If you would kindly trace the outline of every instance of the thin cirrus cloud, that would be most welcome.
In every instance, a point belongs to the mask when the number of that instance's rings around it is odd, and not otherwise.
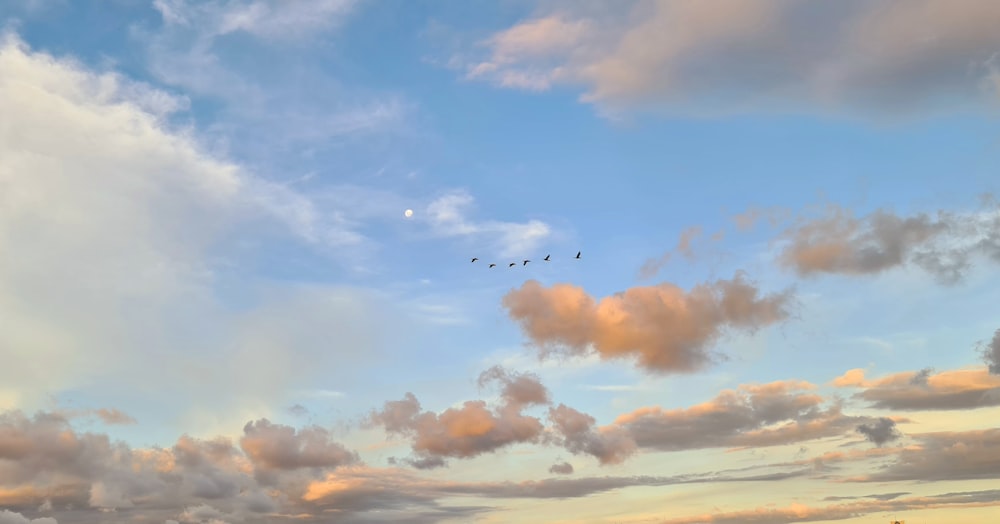
[[[798,522],[813,522],[851,519],[875,513],[898,512],[926,509],[948,509],[990,507],[1000,505],[1000,490],[983,490],[981,491],[957,492],[918,497],[896,498],[888,500],[868,500],[825,506],[811,506],[797,502],[785,507],[761,507],[745,510],[704,514],[695,516],[671,518],[661,521],[664,524],[701,524],[707,522],[715,524],[788,524]]]
[[[831,383],[835,386],[860,389],[853,397],[867,402],[870,407],[900,411],[939,410],[965,410],[1000,406],[1000,377],[991,374],[984,368],[951,370],[933,373],[929,370],[897,373],[871,380],[865,378],[864,369],[850,369]]]
[[[997,97],[995,55],[1000,39],[992,28],[1000,22],[1000,8],[993,2],[978,0],[943,2],[933,0],[872,2],[805,3],[786,0],[730,0],[724,8],[696,0],[655,1],[639,0],[615,7],[565,2],[549,3],[543,11],[479,42],[480,55],[466,51],[449,61],[468,79],[485,81],[501,87],[539,91],[568,85],[584,89],[580,99],[613,111],[652,104],[711,114],[771,107],[870,110],[883,114],[923,110],[942,98],[973,106]],[[916,39],[917,34],[934,35]]]
[[[259,0],[192,2],[185,0],[158,0],[153,4],[162,19],[157,27],[134,27],[133,36],[148,56],[147,69],[161,82],[184,89],[193,96],[222,102],[223,118],[213,125],[213,138],[224,137],[231,146],[240,146],[244,155],[263,148],[253,146],[266,143],[273,149],[275,145],[320,147],[359,136],[404,131],[409,105],[397,95],[349,90],[337,79],[314,68],[307,53],[298,53],[293,60],[269,61],[267,68],[255,66],[256,60],[245,61],[240,53],[267,52],[275,47],[298,48],[331,36],[356,10],[356,0],[289,1]],[[225,36],[249,36],[245,49],[235,50],[219,43]]]
[[[596,300],[579,287],[567,284],[557,284],[547,288],[536,281],[529,280],[503,297],[502,302],[510,317],[518,323],[528,338],[545,352],[566,351],[573,354],[583,354],[594,350],[602,359],[633,358],[639,368],[655,373],[690,372],[704,368],[712,361],[711,346],[725,331],[751,331],[780,322],[789,316],[791,291],[762,296],[758,288],[738,272],[732,279],[705,283],[687,291],[668,283],[652,286],[630,288],[621,293]]]

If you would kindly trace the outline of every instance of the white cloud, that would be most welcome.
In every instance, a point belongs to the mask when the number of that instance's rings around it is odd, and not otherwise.
[[[210,157],[191,136],[165,128],[162,114],[176,107],[170,96],[110,74],[96,74],[71,61],[33,52],[11,35],[0,47],[0,184],[0,251],[8,255],[0,258],[0,346],[6,349],[0,372],[0,402],[36,407],[46,396],[68,388],[111,388],[132,398],[158,398],[171,409],[191,409],[192,416],[220,423],[218,417],[205,415],[224,409],[232,416],[261,415],[293,384],[309,388],[308,381],[338,363],[364,361],[378,343],[376,320],[393,314],[379,296],[360,289],[269,287],[239,271],[245,257],[254,254],[252,244],[295,235],[325,247],[356,243],[362,240],[346,220],[291,189],[258,179],[236,164]],[[245,294],[237,311],[228,305],[234,292]],[[225,383],[218,383],[218,370],[228,370]]]
[[[520,256],[534,254],[534,250],[551,235],[552,231],[549,225],[542,221],[533,219],[526,222],[485,221],[477,222],[470,219],[467,215],[475,200],[467,191],[452,191],[436,199],[427,205],[424,215],[435,233],[447,237],[471,237],[483,242],[501,256]]]

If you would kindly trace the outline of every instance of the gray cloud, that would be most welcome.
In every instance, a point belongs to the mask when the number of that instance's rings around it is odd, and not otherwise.
[[[856,431],[864,436],[869,441],[879,446],[891,441],[898,440],[901,436],[896,427],[896,422],[884,416],[873,422],[861,424],[856,427]]]
[[[983,351],[983,358],[988,367],[989,373],[996,375],[1000,375],[1000,329],[996,330],[992,339],[986,346]]]
[[[560,462],[552,465],[548,470],[550,473],[562,475],[570,475],[575,471],[571,463],[565,462]]]
[[[910,492],[897,492],[893,493],[887,493],[856,496],[832,496],[824,497],[823,501],[831,501],[852,500],[869,498],[882,501],[893,500],[900,497],[911,494]]]
[[[995,55],[1000,46],[1000,38],[993,29],[1000,21],[1000,7],[984,0],[891,0],[874,3],[857,0],[823,3],[782,0],[731,0],[722,8],[696,0],[637,0],[612,7],[593,3],[559,2],[481,42],[485,55],[464,49],[451,58],[467,78],[487,81],[497,86],[535,91],[566,85],[584,88],[581,100],[594,103],[611,114],[639,106],[654,106],[688,114],[718,114],[766,109],[848,110],[858,114],[897,114],[934,105],[941,100],[971,108],[997,96]],[[934,35],[921,39],[912,35]]]
[[[634,358],[640,368],[653,372],[689,372],[703,368],[710,362],[709,347],[727,330],[752,332],[756,329],[774,324],[787,318],[791,292],[761,296],[760,291],[740,273],[731,280],[722,280],[697,286],[689,292],[670,284],[631,288],[598,301],[578,287],[567,284],[557,284],[547,288],[532,279],[505,295],[502,302],[510,317],[519,323],[525,334],[546,353],[564,349],[578,355],[594,349],[603,359]]]
[[[549,409],[549,418],[554,425],[556,432],[562,436],[561,445],[574,454],[587,454],[593,456],[599,460],[601,464],[617,464],[622,462],[632,455],[637,449],[636,443],[626,430],[620,427],[611,426],[600,428],[595,427],[596,420],[589,415],[580,412],[563,404]]]
[[[314,469],[331,468],[354,463],[359,461],[357,454],[348,450],[340,444],[333,441],[330,434],[326,429],[316,426],[309,427],[298,430],[289,426],[273,424],[266,419],[247,423],[243,429],[244,435],[240,440],[240,447],[254,465],[256,472],[263,474],[301,469]]]
[[[917,481],[931,481],[996,479],[1000,478],[1000,429],[991,429],[961,432],[945,432],[910,435],[919,442],[918,447],[901,449],[895,461],[877,472],[854,480],[878,482],[912,480]]]
[[[1000,235],[1000,213],[995,206],[988,211],[972,214],[959,214],[939,212],[934,217],[922,213],[907,217],[902,217],[882,209],[862,217],[856,217],[848,210],[831,206],[824,217],[813,219],[801,219],[782,234],[787,243],[780,256],[780,263],[804,276],[826,273],[831,274],[861,275],[874,274],[911,264],[931,273],[942,284],[953,284],[961,281],[968,270],[979,257],[1000,262],[987,240]]]
[[[285,510],[300,510],[296,502],[315,479],[356,460],[356,456],[330,440],[326,431],[312,426],[298,431],[261,420],[246,425],[241,451],[226,438],[204,440],[182,435],[171,448],[133,449],[123,443],[111,441],[107,435],[76,431],[63,415],[41,412],[30,417],[16,410],[0,414],[0,506],[25,514],[42,511],[65,522],[106,522],[110,511],[125,521],[135,514],[162,521],[170,518],[184,522],[216,518],[230,522],[259,520],[263,515]],[[260,479],[262,471],[271,478]]]

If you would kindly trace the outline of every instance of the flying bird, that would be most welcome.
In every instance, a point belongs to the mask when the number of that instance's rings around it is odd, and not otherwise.
[[[529,260],[527,260],[527,259],[523,261],[523,265],[527,266],[525,265],[531,261]]]
[[[542,260],[546,261],[550,261],[550,255],[548,255]]]
[[[578,251],[578,253],[577,253],[575,258],[578,259],[582,258],[581,257],[581,253],[583,253]]]
[[[472,264],[473,263],[478,260],[480,260],[476,257],[475,257],[471,259]]]
[[[508,267],[514,267],[516,264],[517,263],[511,262]]]
[[[495,263],[491,263],[490,265],[489,263],[489,268],[492,268],[496,266],[496,264]]]

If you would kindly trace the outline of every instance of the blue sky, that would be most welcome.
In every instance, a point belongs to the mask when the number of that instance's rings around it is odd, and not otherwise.
[[[639,0],[625,2],[505,1],[490,3],[226,0],[29,0],[0,6],[0,333],[0,410],[0,522],[280,522],[298,515],[311,521],[378,522],[405,517],[428,522],[859,522],[896,515],[930,524],[997,514],[1000,434],[988,421],[1000,413],[1000,340],[993,305],[998,292],[1000,163],[998,7],[985,0],[850,2]]]

